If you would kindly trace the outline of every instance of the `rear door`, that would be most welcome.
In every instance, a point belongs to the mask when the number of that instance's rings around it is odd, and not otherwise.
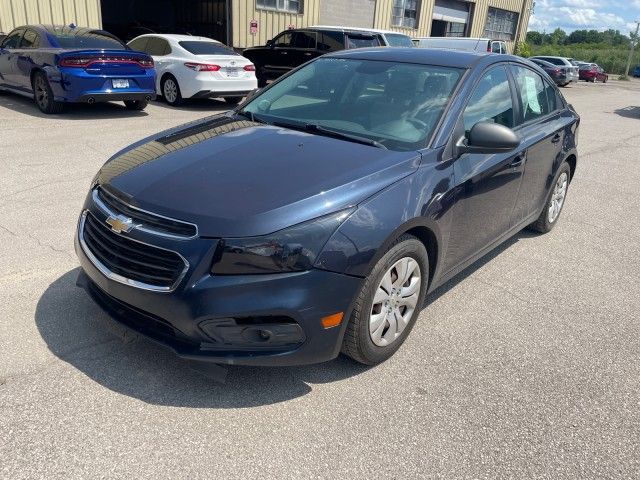
[[[517,201],[513,212],[512,225],[518,224],[530,215],[535,214],[545,201],[549,186],[555,172],[553,167],[558,165],[564,139],[564,127],[566,123],[561,113],[565,105],[553,85],[536,72],[524,66],[511,64],[510,68],[513,74],[517,90],[518,112],[515,130],[522,142],[522,146],[526,151],[523,177]]]
[[[15,88],[17,85],[17,59],[19,52],[20,44],[25,30],[24,28],[20,28],[13,31],[4,39],[0,53],[0,84]]]

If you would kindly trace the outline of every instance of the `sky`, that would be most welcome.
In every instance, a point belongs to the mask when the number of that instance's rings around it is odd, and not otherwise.
[[[575,30],[588,29],[605,30],[610,28],[618,30],[627,35],[636,28],[635,20],[640,20],[640,0],[535,0],[535,8],[529,24],[529,30],[545,31],[549,33],[559,27],[568,32]]]

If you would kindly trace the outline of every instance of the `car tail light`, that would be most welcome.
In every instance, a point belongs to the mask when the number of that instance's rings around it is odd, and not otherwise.
[[[551,72],[555,75],[559,75],[561,72],[562,71],[558,68],[554,68]]]
[[[246,65],[242,68],[246,71],[255,71],[255,66],[252,64],[248,65]]]
[[[152,58],[136,58],[112,56],[97,56],[95,57],[70,57],[62,58],[58,63],[59,66],[64,67],[69,67],[84,68],[96,63],[113,63],[136,64],[145,68],[154,68],[154,63]]]
[[[186,66],[186,67],[195,71],[218,71],[222,68],[218,65],[210,64],[204,64],[188,62],[183,64]]]

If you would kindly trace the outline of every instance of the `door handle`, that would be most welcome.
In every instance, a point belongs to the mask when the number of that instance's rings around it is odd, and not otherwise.
[[[551,142],[555,144],[559,142],[561,139],[561,138],[560,134],[557,134],[552,138]]]
[[[305,52],[304,54],[305,56],[309,56],[312,54],[309,52]]]
[[[286,55],[289,53],[285,51],[281,51],[280,54],[282,55]]]

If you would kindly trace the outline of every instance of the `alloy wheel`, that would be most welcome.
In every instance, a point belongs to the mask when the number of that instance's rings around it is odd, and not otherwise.
[[[375,292],[369,322],[369,333],[374,344],[380,347],[384,347],[394,342],[402,333],[409,323],[416,308],[420,294],[421,278],[421,270],[417,261],[410,257],[403,257],[392,265],[385,273]]]
[[[558,179],[556,183],[553,191],[549,208],[548,213],[548,219],[549,223],[553,223],[558,217],[563,206],[567,191],[568,181],[568,176],[566,172],[563,172]]]
[[[169,78],[165,80],[163,88],[163,95],[165,99],[168,103],[174,103],[177,99],[178,93],[178,89],[177,85],[173,79]]]
[[[46,109],[48,102],[48,93],[46,85],[44,80],[42,76],[38,75],[35,80],[35,91],[36,101],[38,105],[41,109]]]

